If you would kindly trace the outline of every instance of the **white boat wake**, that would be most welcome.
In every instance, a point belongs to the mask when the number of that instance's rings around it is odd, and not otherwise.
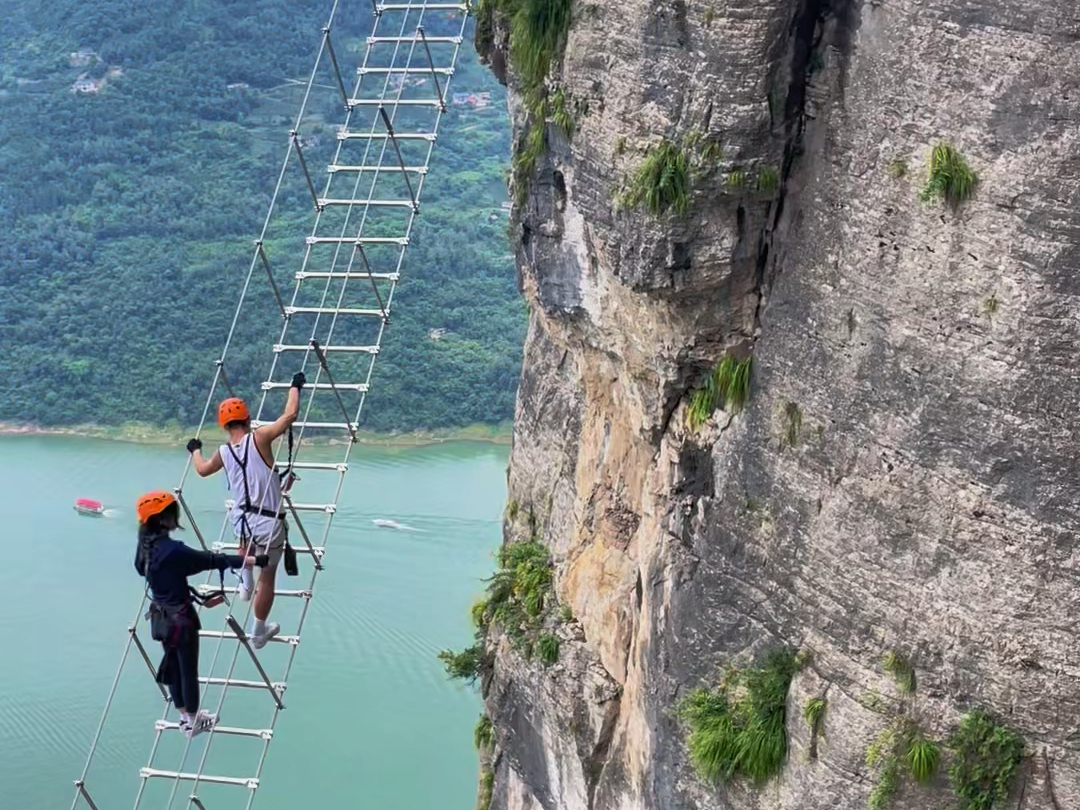
[[[419,532],[423,532],[424,530],[406,525],[390,519],[372,519],[373,524],[381,528],[392,528],[400,531]]]

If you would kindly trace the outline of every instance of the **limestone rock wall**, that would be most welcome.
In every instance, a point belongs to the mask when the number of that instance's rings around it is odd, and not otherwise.
[[[515,215],[515,249],[531,316],[509,474],[510,497],[531,513],[556,562],[558,595],[573,610],[557,665],[525,661],[500,639],[484,698],[497,730],[495,810],[862,809],[871,786],[863,756],[901,697],[880,660],[892,648],[914,661],[919,685],[910,709],[926,732],[941,738],[974,706],[992,711],[1025,737],[1027,753],[1008,808],[1080,808],[1080,585],[1078,577],[1080,342],[1080,6],[1060,0],[574,0],[564,57],[551,73],[577,109],[572,137],[549,123],[546,152]],[[765,788],[707,786],[693,773],[673,707],[681,696],[734,662],[778,643],[813,650],[813,662],[795,677],[788,701],[788,764]],[[626,176],[660,139],[692,134],[719,142],[721,153],[696,175],[688,213],[658,216],[613,205]],[[726,351],[755,358],[751,396],[742,413],[718,412],[697,432],[685,427],[686,394]],[[958,207],[918,200],[931,148],[942,139],[955,145],[979,175],[976,195]],[[956,804],[944,777],[928,787],[903,787],[892,805],[899,810],[944,810]],[[823,692],[829,697],[826,731],[811,762],[802,704]],[[516,87],[502,19],[484,46],[494,67]],[[732,191],[724,181],[734,170],[757,176],[773,168],[777,187]],[[520,132],[527,118],[517,97],[511,101]],[[802,416],[791,447],[791,407]]]

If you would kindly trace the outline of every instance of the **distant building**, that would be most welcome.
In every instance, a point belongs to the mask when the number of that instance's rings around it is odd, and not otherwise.
[[[446,335],[447,329],[445,328],[434,328],[429,330],[429,338],[433,341],[438,341]]]
[[[485,91],[477,93],[471,92],[454,92],[451,103],[455,106],[471,106],[475,108],[482,108],[490,105],[490,92]]]
[[[227,90],[244,90],[249,89],[250,85],[245,82],[238,82],[234,83],[230,83],[226,85]]]
[[[71,90],[75,93],[96,93],[100,90],[101,84],[99,81],[84,76],[77,79],[72,86]]]

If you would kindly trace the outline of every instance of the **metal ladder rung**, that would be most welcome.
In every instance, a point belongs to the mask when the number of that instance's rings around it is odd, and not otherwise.
[[[389,100],[381,98],[373,99],[368,99],[350,98],[349,103],[350,107],[363,106],[423,106],[442,107],[442,102],[438,99],[393,99]]]
[[[326,503],[310,503],[292,502],[292,508],[298,511],[319,512],[323,512],[329,514],[336,514],[336,504]]]
[[[308,548],[306,544],[293,547],[297,554],[315,555],[321,559],[325,552],[325,547],[321,546]],[[224,544],[219,542],[213,544],[212,548],[216,552],[220,552],[228,547]],[[265,682],[249,681],[244,683],[252,684],[266,690],[267,686]]]
[[[213,734],[222,734],[234,736],[240,736],[260,738],[264,740],[271,740],[273,733],[273,729],[250,729],[215,725],[213,728]],[[155,729],[159,731],[172,730],[179,730],[179,723],[160,720],[155,722]]]
[[[282,590],[274,589],[275,596],[282,597],[310,598],[313,593],[309,590],[304,590],[286,589]],[[222,589],[208,585],[200,585],[195,588],[202,595],[215,593]],[[238,594],[240,591],[239,587],[223,588],[226,594]],[[218,548],[228,548],[224,544]]]
[[[295,469],[326,470],[336,470],[343,473],[347,471],[348,464],[344,462],[313,462],[295,461],[290,465]],[[290,466],[288,461],[275,461],[275,467],[284,468]]]
[[[143,766],[140,770],[140,777],[144,779],[159,778],[186,781],[197,781],[206,783],[238,786],[256,790],[260,781],[256,778],[242,777],[230,777],[162,770]]]
[[[341,346],[320,346],[324,352],[335,352],[376,354],[379,352],[379,346],[371,345],[343,345]],[[310,345],[304,344],[275,344],[272,350],[276,353],[287,351],[306,351],[311,349]]]
[[[426,11],[437,10],[453,10],[464,11],[468,10],[468,5],[461,3],[380,3],[376,6],[379,12],[385,11],[402,10],[422,10]]]
[[[458,36],[427,36],[423,37],[413,36],[370,36],[365,39],[368,44],[385,43],[421,43],[426,42],[430,44],[435,43],[446,43],[459,45],[463,42],[463,38]],[[421,5],[411,6],[414,8],[421,8]]]
[[[407,237],[325,237],[309,236],[305,238],[305,243],[309,245],[316,244],[396,244],[400,246],[407,246],[409,241]]]
[[[385,311],[378,309],[350,308],[336,307],[316,307],[292,306],[286,308],[286,313],[290,315],[298,313],[323,314],[370,316],[382,317]]]
[[[387,132],[360,132],[344,130],[339,130],[336,137],[340,140],[357,139],[363,139],[382,140],[391,137]],[[436,141],[437,137],[434,133],[411,133],[395,132],[393,138],[397,140],[423,140],[432,142]]]
[[[442,75],[453,76],[455,69],[451,67],[438,67],[434,68],[430,67],[361,67],[357,69],[357,74],[361,75],[378,74],[414,74],[431,75],[433,72]],[[433,6],[427,6],[427,10]]]
[[[220,685],[241,688],[249,688],[267,690],[267,684],[262,681],[228,678],[199,676],[199,683],[213,685]],[[282,683],[273,683],[272,686],[279,694],[286,689],[286,684]],[[297,553],[301,552],[301,548],[296,548]]]
[[[301,421],[293,422],[293,427],[297,429],[325,429],[348,430],[354,431],[359,429],[358,423],[317,422]],[[272,421],[252,420],[252,427],[258,427],[272,424]]]
[[[411,200],[389,200],[333,198],[319,198],[318,203],[320,207],[337,206],[352,206],[361,205],[375,207],[402,207],[412,209],[414,205]]]
[[[309,389],[322,390],[350,390],[362,393],[366,393],[369,388],[367,383],[306,383],[305,387]],[[262,390],[288,389],[292,386],[291,382],[271,382],[267,381],[262,383]]]
[[[199,630],[199,636],[209,638],[222,638],[237,639],[237,636],[232,632],[205,630]],[[274,643],[298,644],[300,640],[300,636],[278,635],[270,639],[269,642]],[[265,688],[265,684],[260,683],[259,685]]]
[[[342,172],[376,172],[397,173],[406,172],[426,175],[429,171],[428,167],[422,166],[409,166],[403,167],[399,166],[387,165],[380,166],[374,165],[356,165],[332,164],[327,167],[329,173]]]
[[[333,279],[341,279],[345,280],[358,279],[365,279],[386,280],[394,282],[398,281],[400,277],[400,273],[387,273],[375,272],[371,273],[363,272],[339,272],[317,271],[297,271],[294,277],[298,280],[303,280],[308,278]]]

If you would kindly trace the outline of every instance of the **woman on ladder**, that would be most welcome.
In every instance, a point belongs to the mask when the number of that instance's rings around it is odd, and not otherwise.
[[[157,672],[157,682],[168,687],[172,701],[180,713],[179,729],[189,738],[212,728],[216,722],[216,716],[199,709],[200,690],[198,676],[199,632],[201,625],[195,606],[196,601],[210,608],[224,601],[223,591],[204,599],[188,585],[187,577],[215,569],[223,576],[224,569],[249,569],[256,565],[266,566],[268,558],[217,554],[193,549],[170,537],[169,532],[179,528],[179,506],[175,496],[163,490],[144,494],[137,502],[137,514],[140,523],[135,568],[147,582],[151,600],[150,613],[152,638],[161,642],[165,653]]]

